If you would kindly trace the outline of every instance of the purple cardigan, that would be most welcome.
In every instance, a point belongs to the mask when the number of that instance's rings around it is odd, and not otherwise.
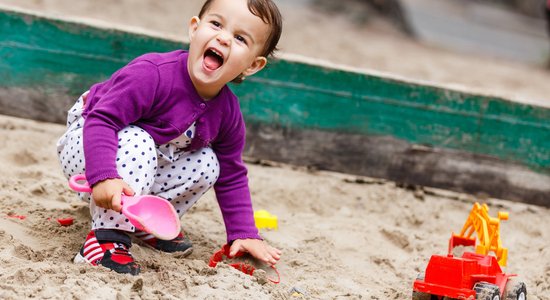
[[[109,80],[93,85],[88,95],[83,114],[85,120],[83,137],[86,165],[86,176],[91,185],[109,178],[121,178],[116,169],[116,154],[118,146],[117,132],[130,124],[136,125],[147,131],[157,144],[164,144],[183,134],[192,123],[196,121],[196,134],[188,148],[194,150],[210,145],[216,154],[220,164],[220,176],[214,187],[216,195],[225,223],[228,241],[247,238],[261,239],[255,226],[246,168],[242,160],[242,153],[245,143],[245,125],[237,98],[226,85],[215,98],[205,101],[199,96],[191,81],[187,68],[187,52],[179,50],[173,52],[147,54],[137,58],[113,74]]]

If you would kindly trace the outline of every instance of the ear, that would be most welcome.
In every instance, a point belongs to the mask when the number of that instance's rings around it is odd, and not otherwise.
[[[258,72],[263,69],[266,65],[267,64],[267,60],[266,58],[262,56],[257,56],[252,63],[242,74],[242,75],[246,76],[250,76]]]
[[[190,43],[191,42],[198,27],[200,22],[200,20],[198,16],[195,16],[191,18],[189,22],[188,33]]]

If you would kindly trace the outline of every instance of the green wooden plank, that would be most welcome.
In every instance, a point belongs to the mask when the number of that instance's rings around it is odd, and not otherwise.
[[[179,42],[111,29],[98,28],[78,23],[40,17],[17,12],[1,11],[0,16],[0,69],[1,86],[12,87],[44,86],[52,88],[61,87],[66,88],[75,97],[93,83],[104,79],[134,58],[144,53],[170,51],[185,46]]]
[[[298,127],[372,135],[387,135],[416,144],[422,144],[492,156],[511,161],[519,162],[544,173],[550,173],[550,109],[521,104],[494,97],[475,95],[436,87],[413,84],[385,78],[284,61],[279,61],[265,72],[234,89],[241,97],[244,112],[249,121],[275,123],[283,127]]]
[[[550,109],[521,104],[499,98],[472,94],[431,86],[412,83],[388,78],[281,59],[270,62],[268,68],[239,85],[230,85],[240,98],[245,118],[250,122],[285,128],[313,130],[370,136],[387,136],[413,144],[420,144],[494,157],[506,161],[519,163],[544,174],[550,173]],[[0,87],[7,88],[19,87],[40,90],[61,90],[75,97],[95,82],[102,80],[135,57],[144,53],[170,51],[187,45],[180,42],[146,35],[102,28],[11,11],[0,11]]]

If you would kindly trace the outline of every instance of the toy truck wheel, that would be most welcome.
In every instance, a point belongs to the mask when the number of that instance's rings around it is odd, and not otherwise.
[[[527,299],[527,295],[526,286],[524,282],[520,281],[516,278],[510,278],[506,284],[506,286],[504,295],[504,299],[507,300],[525,300]]]
[[[413,290],[412,299],[413,300],[430,300],[432,299],[432,295],[430,294],[414,291]]]
[[[501,300],[500,295],[500,290],[498,286],[496,285],[485,282],[479,282],[474,285],[474,289],[476,293],[476,300]]]
[[[430,294],[417,291],[413,291],[412,298],[412,300],[428,300],[437,299],[436,296],[434,296]],[[416,279],[419,280],[424,280],[425,278],[425,274],[424,272],[420,272],[417,276]]]

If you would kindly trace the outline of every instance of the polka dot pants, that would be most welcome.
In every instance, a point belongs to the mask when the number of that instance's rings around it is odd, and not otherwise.
[[[193,151],[186,151],[182,150],[192,141],[195,129],[194,123],[183,135],[166,144],[156,145],[151,136],[144,130],[137,126],[131,125],[118,132],[118,140],[119,144],[116,159],[117,171],[126,183],[130,185],[137,195],[143,195],[147,194],[156,195],[166,199],[172,203],[180,217],[215,183],[219,175],[219,166],[217,158],[212,149],[208,147]],[[82,96],[68,112],[67,130],[57,143],[58,154],[64,174],[68,178],[76,174],[85,173],[85,164],[82,137],[84,120],[81,115],[83,102]],[[90,203],[90,210],[92,217],[92,229],[107,228],[134,232],[135,228],[123,214],[96,206],[89,193],[78,193],[81,199]]]

